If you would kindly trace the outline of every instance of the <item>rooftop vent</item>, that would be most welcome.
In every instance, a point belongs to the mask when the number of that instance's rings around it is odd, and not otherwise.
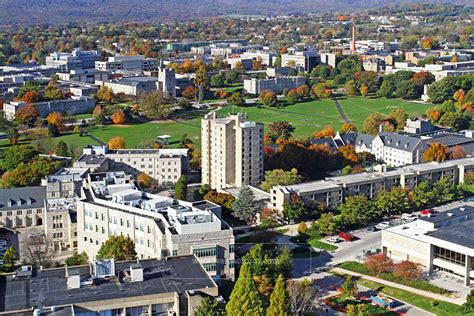
[[[462,207],[461,206],[460,211],[465,211],[465,209],[466,208]]]
[[[66,266],[67,287],[69,289],[77,289],[81,287],[80,276],[79,270],[70,270],[70,272]]]
[[[144,280],[143,271],[143,267],[140,263],[130,264],[130,271],[131,281],[134,282],[141,282]]]
[[[454,213],[449,212],[448,214],[447,212],[447,216],[451,217],[454,216]]]

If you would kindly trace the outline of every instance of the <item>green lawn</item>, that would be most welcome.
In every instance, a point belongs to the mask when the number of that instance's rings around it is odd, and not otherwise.
[[[377,290],[389,296],[433,313],[437,315],[453,316],[460,315],[474,315],[474,313],[469,313],[463,314],[460,306],[450,303],[429,298],[422,296],[406,291],[398,289],[375,282],[359,279],[358,284],[374,290]]]
[[[401,278],[389,272],[377,274],[367,269],[365,265],[361,263],[354,261],[347,261],[339,264],[340,268],[365,275],[376,277],[382,279],[396,283],[419,289],[435,293],[442,294],[447,294],[448,290],[445,289],[430,283],[426,281],[421,280]]]
[[[343,121],[332,100],[309,100],[304,102],[288,105],[282,108],[259,108],[255,106],[243,107],[235,107],[227,106],[218,110],[219,116],[224,116],[233,110],[245,113],[250,120],[264,122],[266,131],[270,123],[277,121],[288,121],[295,127],[294,136],[301,138],[306,138],[311,136],[313,132],[327,126],[333,126],[336,130],[341,127]],[[127,147],[132,149],[140,144],[150,143],[155,140],[158,135],[166,134],[171,136],[171,147],[176,147],[182,135],[186,133],[199,147],[200,143],[200,121],[202,117],[209,110],[197,110],[178,115],[180,119],[164,121],[139,123],[121,126],[111,125],[85,128],[94,136],[105,142],[115,135],[124,137]],[[340,103],[351,120],[360,128],[364,119],[371,113],[376,112],[387,114],[394,108],[401,107],[405,109],[410,113],[424,113],[429,106],[412,103],[397,99],[351,97],[341,99]],[[77,147],[82,147],[93,142],[89,137],[81,137],[77,134],[70,134],[52,139],[56,143],[62,140]],[[2,140],[0,144],[0,149],[8,145],[8,141]]]
[[[338,247],[331,244],[320,241],[320,238],[316,237],[312,238],[306,235],[300,236],[302,235],[298,235],[290,238],[290,241],[298,245],[299,246],[304,246],[308,247],[309,245],[315,248],[322,249],[328,251],[333,251],[337,250]]]
[[[361,131],[363,127],[363,122],[367,117],[370,114],[375,112],[384,115],[388,115],[393,109],[402,108],[410,115],[424,115],[427,109],[433,106],[432,104],[421,104],[413,102],[409,102],[401,99],[392,99],[373,97],[365,98],[361,96],[356,96],[354,97],[343,97],[338,100],[341,106],[351,122],[357,126]]]

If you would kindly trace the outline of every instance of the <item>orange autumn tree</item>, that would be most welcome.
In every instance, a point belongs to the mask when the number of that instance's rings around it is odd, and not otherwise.
[[[393,274],[399,278],[416,280],[420,278],[422,274],[422,272],[419,266],[419,265],[414,262],[406,260],[398,263],[393,266]]]
[[[120,149],[125,149],[126,147],[125,141],[124,141],[123,137],[117,136],[112,138],[108,141],[108,145],[109,149],[113,150]]]
[[[449,158],[450,160],[457,159],[465,158],[467,155],[463,148],[459,145],[456,145],[451,151],[449,154]]]
[[[440,143],[432,143],[428,148],[423,154],[423,161],[426,162],[434,161],[438,162],[442,162],[446,160],[448,156],[448,152],[446,146]]]
[[[188,100],[194,100],[196,98],[196,94],[197,92],[196,88],[192,86],[189,86],[185,88],[182,93],[182,96]]]
[[[364,262],[364,264],[368,270],[373,272],[380,273],[388,272],[393,266],[393,261],[384,254],[380,253],[381,254],[371,255],[373,256],[368,256]]]
[[[61,113],[57,112],[53,112],[49,114],[47,118],[47,121],[49,125],[53,125],[57,127],[61,127],[64,123],[64,119]]]
[[[313,136],[315,137],[313,138],[320,138],[333,137],[335,136],[335,132],[333,128],[331,127],[326,127],[321,130],[317,132],[314,132]]]
[[[119,109],[112,114],[112,122],[115,124],[124,124],[126,120],[125,114],[123,110]]]
[[[137,181],[139,185],[143,188],[148,188],[152,185],[153,181],[153,180],[150,176],[145,173],[141,172],[137,177]]]
[[[421,45],[422,49],[427,50],[429,50],[433,48],[433,39],[430,37],[426,37],[421,40]]]
[[[39,92],[34,90],[28,90],[30,91],[26,91],[19,101],[21,101],[29,103],[33,103],[39,101],[41,97]]]
[[[438,122],[442,115],[442,113],[439,109],[435,108],[429,108],[426,113],[428,118],[434,123]]]
[[[465,92],[463,89],[459,89],[453,94],[453,98],[456,102],[456,105],[460,107],[462,106],[465,100],[466,93]]]
[[[37,107],[33,104],[28,104],[20,107],[17,111],[15,115],[15,122],[22,124],[26,124],[30,126],[32,126],[36,120],[39,116],[39,113]]]
[[[360,159],[359,158],[356,153],[354,146],[350,145],[346,145],[341,147],[337,150],[344,156],[344,158],[354,163],[358,163]]]

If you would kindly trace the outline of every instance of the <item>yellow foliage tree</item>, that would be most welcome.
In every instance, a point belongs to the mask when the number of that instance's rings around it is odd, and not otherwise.
[[[53,112],[48,115],[47,120],[48,124],[58,127],[62,126],[64,123],[64,119],[61,113],[57,112]]]
[[[137,177],[137,181],[139,185],[143,188],[148,188],[152,185],[153,181],[153,179],[148,175],[144,173],[140,173]]]
[[[108,145],[109,149],[113,150],[118,149],[125,149],[126,147],[125,141],[124,141],[123,137],[117,136],[112,138],[108,141]]]

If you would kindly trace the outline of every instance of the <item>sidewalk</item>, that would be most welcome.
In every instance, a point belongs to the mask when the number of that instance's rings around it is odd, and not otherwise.
[[[443,295],[422,290],[403,285],[389,281],[370,276],[365,275],[347,270],[340,268],[335,268],[331,271],[341,274],[345,274],[354,276],[359,277],[363,279],[375,282],[396,288],[410,292],[415,294],[442,301],[458,305],[464,305],[464,299],[460,298],[454,298],[448,297]]]

